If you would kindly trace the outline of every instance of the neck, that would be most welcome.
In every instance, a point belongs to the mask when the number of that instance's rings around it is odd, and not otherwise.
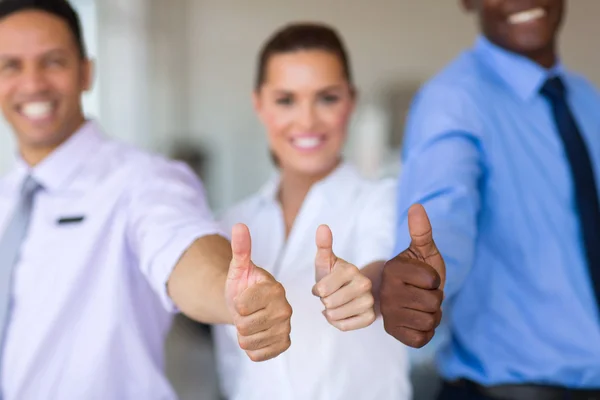
[[[483,35],[488,42],[500,49],[526,58],[546,69],[552,68],[558,61],[558,52],[555,38],[550,41],[545,47],[530,51],[520,51],[506,46],[492,37],[484,33]]]
[[[553,44],[550,48],[538,51],[539,52],[533,52],[529,54],[525,54],[525,56],[545,69],[549,69],[555,66],[558,61],[558,57]]]
[[[310,175],[300,173],[286,169],[282,170],[278,197],[282,208],[286,230],[286,236],[289,235],[294,222],[306,197],[312,186],[326,177],[338,167],[340,161],[331,168],[325,172],[320,174]]]
[[[34,167],[41,163],[45,159],[77,132],[85,122],[84,116],[81,116],[76,123],[72,124],[72,128],[68,130],[66,135],[62,135],[58,141],[52,144],[34,145],[30,145],[23,143],[20,144],[20,154],[22,158],[30,167]]]

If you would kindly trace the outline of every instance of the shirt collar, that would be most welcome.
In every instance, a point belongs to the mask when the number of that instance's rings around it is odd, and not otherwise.
[[[104,140],[104,138],[98,125],[93,121],[87,121],[82,127],[50,154],[40,163],[31,169],[19,155],[16,161],[15,172],[21,182],[29,173],[47,191],[57,191],[66,187],[74,178],[78,171],[80,171],[83,164],[90,156],[92,152],[96,151]]]
[[[344,188],[352,189],[354,187],[350,184],[356,182],[360,175],[354,166],[343,161],[333,172],[323,179],[312,186],[308,195],[316,194],[322,196],[325,201],[331,206],[340,206],[341,202],[347,200],[349,196],[345,196],[343,192]],[[280,179],[280,173],[275,173],[259,191],[259,197],[263,203],[275,204],[279,204],[278,195]]]
[[[479,35],[474,46],[474,54],[489,67],[523,100],[528,100],[538,94],[541,88],[548,78],[559,75],[564,74],[564,67],[560,60],[551,69],[545,69],[538,64],[525,57],[504,49],[492,43],[482,35]]]

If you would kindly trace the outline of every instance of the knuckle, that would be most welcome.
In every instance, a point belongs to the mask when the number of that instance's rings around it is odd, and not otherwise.
[[[376,318],[374,312],[365,312],[365,313],[361,315],[361,319],[360,323],[355,329],[365,328],[369,326],[374,322]]]
[[[250,312],[247,303],[238,300],[235,301],[235,306],[236,312],[240,315],[244,316],[249,315]]]
[[[436,302],[435,301],[436,310],[437,310],[441,309],[443,302],[443,292],[441,291],[437,291]]]
[[[276,284],[272,285],[271,293],[273,297],[280,298],[285,298],[285,293],[286,295],[285,289],[282,284],[281,285],[278,281]]]
[[[242,316],[238,314],[234,314],[236,315],[233,315],[233,323],[236,328],[244,322],[244,320]]]
[[[284,342],[283,351],[284,351],[288,350],[291,346],[291,338],[288,336]]]
[[[429,331],[434,329],[436,324],[436,316],[433,314],[425,314],[423,324],[425,326],[423,326],[425,330]]]
[[[248,351],[249,350],[253,350],[253,344],[252,340],[248,339],[247,337],[241,336],[238,339],[238,343],[241,349]]]
[[[400,327],[394,324],[389,324],[384,319],[384,328],[387,333],[406,345],[412,348],[421,348],[426,345],[429,341],[428,332],[420,332]]]
[[[327,303],[325,302],[325,298],[320,298],[320,300],[323,306],[327,308]]]
[[[290,304],[286,302],[285,306],[280,307],[279,310],[279,314],[276,318],[276,320],[281,321],[285,321],[291,319],[291,317],[293,312],[292,308]]]
[[[440,282],[435,282],[439,280],[439,278],[436,271],[432,268],[426,268],[423,266],[419,266],[418,270],[419,281],[421,281],[427,289],[434,289],[438,287]]]
[[[366,277],[362,275],[361,276],[359,283],[359,288],[361,291],[362,292],[370,292],[372,289],[372,284],[371,280]]]
[[[364,307],[367,309],[372,309],[375,303],[375,301],[374,297],[370,294],[364,297]]]
[[[315,285],[313,289],[313,294],[317,297],[321,298],[323,297],[322,294],[323,293],[322,284],[320,283],[316,285]]]
[[[342,272],[347,273],[351,273],[353,265],[349,263],[343,262],[341,262],[335,267]]]
[[[340,322],[335,325],[337,329],[343,332],[346,332],[350,330],[348,324],[344,322]]]
[[[239,334],[243,336],[248,336],[252,334],[251,328],[248,323],[244,322],[237,324],[236,326]]]
[[[338,321],[337,320],[337,314],[335,310],[327,310],[324,312],[326,319],[330,322]]]
[[[346,274],[350,276],[350,277],[359,276],[364,277],[360,271],[360,269],[354,265],[352,264],[346,264]]]
[[[283,345],[289,341],[289,334],[283,333],[276,335],[276,343],[279,345]]]
[[[431,312],[435,312],[440,309],[441,305],[441,297],[437,295],[437,294],[433,292],[429,292],[427,298],[427,305],[430,311]]]
[[[247,352],[248,357],[252,360],[250,361],[257,362],[264,361],[268,358],[265,358],[265,356],[258,352],[254,352],[250,351],[252,352]]]
[[[421,348],[427,344],[428,342],[426,334],[422,332],[416,332],[418,333],[414,333],[408,338],[409,342],[409,345],[414,348]]]
[[[411,346],[415,348],[420,348],[424,347],[427,343],[425,336],[419,336],[419,337],[414,339],[414,344]]]
[[[368,318],[369,324],[370,325],[376,321],[377,317],[374,311],[370,311],[368,314]]]
[[[285,323],[287,324],[283,324],[280,328],[282,331],[281,335],[287,336],[288,336],[288,338],[291,333],[291,324],[289,323]]]

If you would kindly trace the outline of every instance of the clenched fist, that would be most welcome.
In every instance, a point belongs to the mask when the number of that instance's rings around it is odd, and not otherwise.
[[[227,304],[233,318],[238,334],[239,345],[248,355],[252,361],[263,361],[276,357],[291,346],[290,338],[292,309],[286,298],[284,288],[271,274],[254,264],[251,259],[251,237],[247,226],[238,223],[232,230],[231,246],[233,255],[229,270],[225,291]]]
[[[443,291],[446,273],[444,261],[433,240],[431,225],[424,208],[420,205],[413,205],[408,213],[408,220],[411,242],[409,248],[385,264],[383,272],[380,293],[380,305],[386,331],[400,341],[408,346],[418,348],[424,346],[433,338],[435,330],[441,321],[442,315],[441,307],[444,295]]]
[[[324,314],[330,324],[342,331],[355,330],[369,326],[375,321],[374,298],[371,291],[372,283],[370,279],[362,274],[357,267],[335,256],[332,249],[333,237],[331,230],[327,225],[323,225],[318,228],[316,236],[317,252],[315,260],[316,284],[313,288],[313,294],[321,299],[326,308]]]

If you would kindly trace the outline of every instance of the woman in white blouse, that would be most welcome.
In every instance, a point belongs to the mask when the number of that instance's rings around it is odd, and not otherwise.
[[[291,348],[279,357],[262,363],[251,363],[239,347],[236,331],[225,326],[215,326],[214,334],[221,387],[226,398],[233,400],[276,400],[409,399],[411,392],[408,376],[408,359],[405,347],[385,332],[381,318],[375,320],[376,300],[381,270],[385,261],[393,256],[395,213],[395,181],[369,181],[362,178],[353,167],[342,160],[341,151],[347,136],[348,123],[355,105],[355,94],[348,57],[342,41],[333,29],[319,24],[292,24],[275,33],[264,46],[260,55],[254,98],[255,109],[266,128],[273,158],[280,172],[254,195],[229,210],[222,221],[227,232],[238,222],[246,224],[252,233],[252,258],[282,282],[293,310]]]

